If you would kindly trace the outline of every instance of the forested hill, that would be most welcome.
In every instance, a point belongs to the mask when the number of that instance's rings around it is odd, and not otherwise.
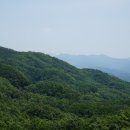
[[[54,57],[49,56],[42,53],[30,52],[19,52],[6,48],[0,47],[0,130],[94,130],[96,129],[101,130],[105,130],[114,129],[112,130],[126,129],[130,128],[130,83],[121,80],[113,76],[111,76],[98,70],[88,69],[79,69],[65,62]]]

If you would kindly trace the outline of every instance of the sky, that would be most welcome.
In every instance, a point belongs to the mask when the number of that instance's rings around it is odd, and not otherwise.
[[[130,57],[130,0],[0,0],[0,46],[11,48],[20,51],[36,51],[51,54],[58,54],[62,53],[87,55],[94,54],[104,54],[112,57],[123,58]]]

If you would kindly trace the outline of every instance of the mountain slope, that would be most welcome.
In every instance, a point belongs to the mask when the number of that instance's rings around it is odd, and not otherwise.
[[[91,56],[79,55],[76,56],[72,55],[63,54],[56,56],[56,57],[69,63],[79,68],[87,68],[98,69],[116,76],[124,80],[129,81],[130,81],[130,59],[119,59],[113,58],[103,55],[89,55]]]
[[[100,130],[109,129],[124,129],[130,127],[129,119],[130,113],[130,83],[121,80],[115,77],[109,75],[98,70],[88,69],[78,69],[75,67],[53,57],[51,57],[42,53],[26,52],[19,52],[4,48],[0,46],[0,62],[3,64],[0,64],[0,111],[0,130],[10,130],[14,129],[23,130],[51,130],[55,129],[60,130],[71,130],[102,129]]]

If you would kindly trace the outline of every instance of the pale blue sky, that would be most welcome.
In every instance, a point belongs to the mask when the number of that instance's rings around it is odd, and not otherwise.
[[[86,54],[84,55],[93,54],[105,54],[114,57],[130,57],[130,0],[0,0],[0,46],[3,46],[15,49],[21,51],[26,51],[30,50],[34,51],[38,51],[46,53],[52,53],[57,54],[61,53],[78,54]]]

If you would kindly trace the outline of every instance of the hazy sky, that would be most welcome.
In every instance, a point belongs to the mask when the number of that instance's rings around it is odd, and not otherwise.
[[[26,51],[30,50],[35,51],[40,51],[46,53],[53,53],[58,54],[58,53],[81,54],[105,54],[114,57],[130,57],[130,0],[0,0],[0,46],[7,47],[22,51]]]

